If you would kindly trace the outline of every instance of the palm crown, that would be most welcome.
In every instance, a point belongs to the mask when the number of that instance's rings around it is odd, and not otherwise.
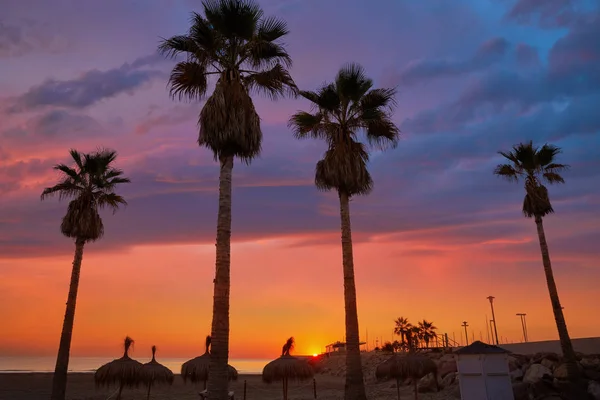
[[[60,199],[72,198],[68,206],[68,210],[61,223],[61,231],[65,236],[86,241],[94,241],[102,237],[104,230],[102,220],[99,215],[98,210],[105,207],[110,207],[115,213],[119,206],[127,204],[124,198],[114,192],[117,185],[130,182],[129,178],[121,177],[124,172],[111,166],[118,154],[112,150],[101,150],[88,154],[83,154],[73,149],[69,151],[75,165],[73,168],[65,164],[58,164],[53,168],[62,174],[59,182],[55,185],[44,189],[41,195],[42,200],[53,195],[58,195]]]
[[[203,108],[199,120],[200,130],[198,143],[212,150],[216,158],[223,156],[237,156],[248,162],[260,152],[262,137],[259,118],[249,95],[252,90],[262,93],[274,99],[286,94],[295,93],[296,87],[287,69],[291,66],[291,59],[280,40],[288,33],[286,23],[274,17],[265,17],[259,5],[251,0],[206,0],[202,2],[204,14],[192,13],[191,26],[187,34],[164,39],[158,50],[171,57],[184,54],[186,59],[177,63],[171,73],[169,81],[171,96],[183,99],[198,99],[204,97],[208,89],[208,75],[219,75],[215,89]]]
[[[364,70],[359,64],[348,64],[339,71],[334,82],[324,85],[316,91],[300,91],[299,94],[310,101],[313,107],[313,113],[299,111],[290,118],[289,125],[298,139],[310,137],[325,140],[329,145],[323,159],[317,163],[315,183],[317,187],[324,190],[337,189],[346,193],[350,196],[357,194],[366,194],[371,190],[373,182],[366,166],[369,156],[365,146],[358,140],[358,133],[364,132],[369,144],[381,148],[389,146],[394,147],[397,143],[399,130],[391,120],[391,116],[395,103],[395,89],[373,89],[373,81],[366,77]]]
[[[523,205],[523,214],[528,217],[542,217],[553,212],[547,189],[541,182],[545,182],[549,184],[564,183],[564,179],[560,174],[570,166],[555,162],[557,155],[561,153],[561,149],[553,145],[547,144],[536,148],[531,141],[514,146],[511,152],[498,152],[511,163],[501,164],[496,167],[494,173],[510,181],[518,182],[522,178],[525,182],[526,193]]]

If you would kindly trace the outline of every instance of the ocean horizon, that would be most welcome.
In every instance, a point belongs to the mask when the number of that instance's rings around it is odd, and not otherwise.
[[[54,372],[56,357],[48,356],[39,357],[33,356],[2,356],[0,359],[0,373],[41,373]],[[106,363],[112,361],[115,357],[73,357],[70,359],[68,372],[75,373],[90,373],[95,372],[97,368]],[[266,359],[230,359],[228,363],[237,369],[239,374],[261,374],[264,366],[272,360]],[[180,374],[182,364],[190,358],[167,358],[157,360],[162,364],[166,366],[176,374]],[[142,358],[136,359],[143,363],[150,361],[150,359]]]

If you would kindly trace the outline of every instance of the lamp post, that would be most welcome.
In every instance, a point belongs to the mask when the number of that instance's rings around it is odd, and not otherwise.
[[[517,313],[516,315],[520,317],[522,326],[524,342],[528,343],[528,338],[526,325],[526,321],[525,316],[526,318],[526,313]]]
[[[468,327],[467,321],[463,321],[462,326],[464,327],[465,335],[465,346],[467,346],[469,344],[468,339],[467,327]]]
[[[493,325],[494,329],[494,333],[496,344],[497,345],[499,344],[498,337],[496,319],[495,321],[495,316],[493,304],[494,297],[492,296],[488,296],[487,299],[489,300],[491,308]]]

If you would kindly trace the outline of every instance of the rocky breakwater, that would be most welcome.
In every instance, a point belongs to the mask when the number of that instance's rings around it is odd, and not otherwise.
[[[559,400],[558,394],[565,388],[567,375],[566,368],[562,356],[552,353],[539,353],[532,355],[509,354],[509,369],[515,396],[515,400],[552,399]],[[455,357],[452,353],[430,353],[424,352],[423,354],[433,359],[438,367],[438,384],[445,391],[449,391],[455,398],[460,399],[459,379]],[[578,365],[586,382],[590,400],[600,400],[600,355],[586,355],[578,354]],[[345,355],[332,355],[328,357],[320,357],[313,362],[317,373],[341,377],[345,376]],[[366,382],[373,384],[378,383],[375,377],[375,370],[378,365],[390,357],[390,353],[376,352],[364,352],[362,356],[362,363]],[[420,379],[418,386],[419,392],[428,392],[435,391],[435,381],[432,373]],[[406,385],[413,384],[409,379],[401,384]]]

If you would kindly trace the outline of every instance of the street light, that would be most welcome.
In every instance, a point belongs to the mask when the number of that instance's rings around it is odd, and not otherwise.
[[[463,321],[462,326],[464,327],[465,335],[465,339],[466,347],[469,343],[468,342],[468,337],[467,328],[468,326],[467,321]]]
[[[488,296],[487,298],[489,301],[491,306],[492,318],[494,329],[494,333],[495,337],[496,345],[499,345],[498,337],[497,328],[494,311],[493,302],[494,297],[492,296]]]
[[[528,337],[526,325],[526,313],[517,313],[516,315],[520,317],[523,331],[523,337],[525,342],[528,342]]]

